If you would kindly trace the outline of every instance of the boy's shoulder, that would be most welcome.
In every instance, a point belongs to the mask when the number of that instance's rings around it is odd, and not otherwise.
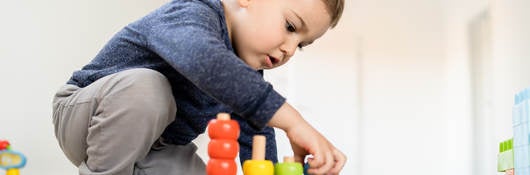
[[[220,0],[172,0],[135,22],[131,25],[152,26],[156,26],[159,24],[165,24],[178,22],[181,23],[196,23],[213,24],[219,21],[224,18],[224,14],[222,6]]]
[[[199,15],[218,14],[222,12],[223,11],[221,3],[219,0],[173,0],[165,5],[161,8],[164,12],[181,11],[185,11],[190,15]]]

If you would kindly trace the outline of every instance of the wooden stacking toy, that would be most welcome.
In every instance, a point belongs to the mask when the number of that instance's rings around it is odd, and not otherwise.
[[[6,175],[18,175],[20,174],[19,169],[24,167],[26,163],[26,159],[24,155],[22,153],[18,152],[12,150],[10,145],[8,141],[6,140],[0,140],[0,169],[4,169],[6,171]]]
[[[284,157],[283,162],[284,163],[277,163],[274,168],[275,169],[274,172],[275,175],[302,175],[304,174],[304,170],[301,163],[299,163],[295,162],[293,157]]]
[[[208,154],[210,158],[207,164],[207,168],[206,169],[207,175],[236,175],[237,171],[237,166],[235,162],[235,159],[239,150],[239,145],[237,141],[240,133],[240,129],[239,125],[236,120],[231,120],[229,114],[225,113],[221,113],[217,115],[217,119],[211,120],[208,125],[208,134],[210,138],[210,141],[208,145]]]
[[[244,175],[274,175],[274,167],[272,161],[266,160],[265,159],[265,153],[266,137],[261,135],[257,135],[253,137],[253,141],[252,158],[251,160],[246,160],[243,164],[243,171]]]

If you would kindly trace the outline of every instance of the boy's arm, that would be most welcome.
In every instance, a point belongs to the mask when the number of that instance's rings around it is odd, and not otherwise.
[[[344,165],[346,160],[345,155],[331,144],[328,140],[304,120],[297,110],[287,103],[284,103],[274,115],[267,125],[279,128],[285,131],[290,141],[294,153],[295,161],[302,163],[304,162],[304,158],[308,155],[314,156],[308,160],[310,167],[307,173],[314,174],[339,174]]]

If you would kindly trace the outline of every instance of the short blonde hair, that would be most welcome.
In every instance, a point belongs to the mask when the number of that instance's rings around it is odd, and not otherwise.
[[[326,4],[329,15],[330,13],[331,18],[331,22],[330,27],[333,28],[337,25],[342,15],[344,7],[344,0],[321,0]]]

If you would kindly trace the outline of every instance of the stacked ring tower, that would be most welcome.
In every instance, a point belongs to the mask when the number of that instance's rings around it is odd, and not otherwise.
[[[207,175],[236,175],[237,171],[237,166],[235,162],[235,159],[239,151],[239,145],[237,140],[239,136],[240,132],[240,128],[238,122],[231,119],[229,114],[225,113],[219,113],[216,119],[212,119],[208,124],[208,134],[210,138],[210,141],[208,145],[208,154],[210,158],[207,163],[207,167],[206,169]]]

